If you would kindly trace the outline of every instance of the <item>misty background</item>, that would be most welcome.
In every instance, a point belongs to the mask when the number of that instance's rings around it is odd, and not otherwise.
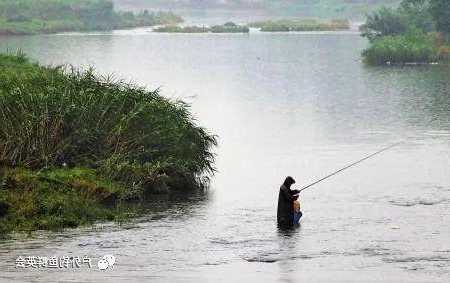
[[[140,10],[144,9],[157,10],[170,10],[179,14],[188,19],[202,17],[208,18],[215,22],[213,18],[219,18],[226,17],[230,20],[244,21],[243,22],[270,18],[303,17],[326,18],[345,18],[354,21],[363,21],[365,15],[383,6],[389,6],[393,7],[398,5],[400,1],[396,0],[297,0],[278,0],[274,1],[266,0],[114,0],[116,7],[122,10]]]

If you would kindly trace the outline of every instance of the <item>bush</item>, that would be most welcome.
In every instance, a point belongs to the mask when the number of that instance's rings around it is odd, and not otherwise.
[[[408,27],[407,17],[403,14],[396,10],[389,8],[383,8],[378,11],[368,16],[364,25],[360,27],[362,32],[362,36],[367,37],[371,42],[381,37],[386,36],[390,36],[402,34],[407,31]]]
[[[216,137],[197,125],[187,104],[181,101],[173,101],[160,96],[158,90],[151,91],[107,77],[96,77],[93,70],[81,71],[71,67],[44,67],[30,62],[24,54],[0,56],[0,234],[13,230],[57,229],[91,223],[97,219],[112,220],[122,216],[120,208],[123,202],[144,200],[155,193],[165,193],[173,189],[185,191],[205,186],[204,177],[214,172],[212,147],[217,144]]]
[[[393,63],[425,63],[434,62],[438,59],[436,46],[433,37],[417,30],[404,35],[390,36],[386,36],[379,39],[375,40],[371,46],[362,53],[367,63],[374,65],[381,65]]]
[[[187,104],[181,101],[171,101],[159,95],[158,90],[151,91],[107,77],[96,77],[93,70],[81,71],[73,68],[55,67],[42,67],[31,63],[23,56],[0,55],[0,140],[0,164],[36,169],[63,166],[81,166],[93,168],[104,167],[116,160],[122,164],[130,164],[141,169],[144,178],[149,164],[167,164],[184,172],[189,172],[194,176],[213,172],[214,157],[211,149],[216,143],[216,139],[204,129],[196,125]],[[159,173],[164,173],[162,168]]]
[[[247,33],[249,32],[249,28],[246,26],[241,26],[236,24],[232,22],[228,22],[223,25],[219,25],[213,26],[211,28],[211,32],[216,33]]]
[[[438,50],[438,54],[437,55],[440,61],[441,60],[449,60],[450,58],[450,46],[440,46]]]
[[[404,1],[401,6],[395,9],[384,7],[373,13],[368,15],[365,24],[361,27],[362,35],[372,41],[384,36],[391,36],[405,34],[411,29],[418,29],[424,32],[429,32],[434,30],[434,25],[433,20],[429,11],[427,3],[419,1],[413,1],[414,3]]]

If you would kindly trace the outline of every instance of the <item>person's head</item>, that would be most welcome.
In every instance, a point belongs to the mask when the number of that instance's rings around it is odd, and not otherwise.
[[[295,180],[290,176],[286,177],[286,178],[283,184],[287,187],[290,188],[291,185],[295,183]]]

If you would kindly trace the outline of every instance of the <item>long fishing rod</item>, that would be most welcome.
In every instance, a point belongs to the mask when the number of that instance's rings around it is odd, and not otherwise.
[[[384,148],[372,154],[365,157],[346,166],[322,178],[304,187],[299,190],[299,193],[323,181],[343,171],[360,163],[372,157],[390,149],[404,142],[405,141],[401,141]]]

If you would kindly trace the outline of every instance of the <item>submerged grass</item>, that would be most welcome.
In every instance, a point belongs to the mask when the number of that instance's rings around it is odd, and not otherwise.
[[[70,227],[100,219],[112,219],[116,213],[108,205],[115,207],[122,201],[141,201],[153,193],[165,193],[171,190],[190,190],[203,186],[202,176],[214,173],[212,148],[217,144],[215,137],[196,124],[187,104],[181,101],[171,101],[159,95],[159,90],[151,91],[108,77],[97,77],[92,70],[83,71],[70,67],[44,67],[31,62],[22,54],[14,55],[0,55],[0,169],[0,226],[17,229],[45,229],[55,227]]]

